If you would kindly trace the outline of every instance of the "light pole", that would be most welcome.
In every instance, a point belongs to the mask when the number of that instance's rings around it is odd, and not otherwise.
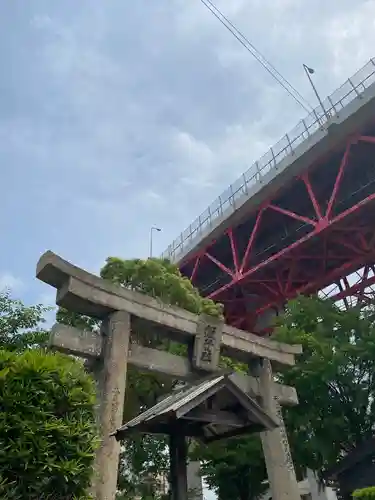
[[[153,226],[150,229],[150,253],[149,257],[152,258],[153,250],[153,233],[154,231],[161,232],[161,228],[160,228]]]
[[[325,108],[317,90],[312,80],[311,75],[315,73],[315,70],[310,67],[306,66],[308,65],[303,64],[303,67],[311,85],[313,89],[319,103],[328,121],[329,117],[328,114]]]

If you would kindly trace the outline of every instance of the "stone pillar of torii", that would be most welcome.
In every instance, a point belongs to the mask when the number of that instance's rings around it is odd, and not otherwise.
[[[168,375],[173,379],[193,380],[205,373],[218,371],[220,353],[249,365],[249,375],[235,374],[236,381],[242,389],[260,402],[263,409],[280,424],[276,429],[261,433],[261,437],[271,491],[273,500],[299,500],[300,496],[280,406],[299,404],[295,388],[273,382],[272,363],[292,366],[295,362],[295,355],[301,353],[301,347],[277,342],[234,328],[206,316],[198,316],[179,308],[167,305],[156,299],[111,283],[71,264],[49,250],[40,259],[37,266],[37,277],[57,289],[56,304],[74,312],[84,314],[101,320],[101,328],[98,332],[79,329],[56,323],[51,331],[50,346],[55,349],[91,360],[98,387],[98,417],[101,436],[101,445],[97,453],[92,489],[93,496],[98,500],[115,500],[120,450],[120,445],[111,434],[122,425],[126,383],[128,363],[140,369]],[[152,333],[190,345],[187,357],[177,356],[163,351],[142,346],[135,342],[138,325],[146,326],[152,338]]]

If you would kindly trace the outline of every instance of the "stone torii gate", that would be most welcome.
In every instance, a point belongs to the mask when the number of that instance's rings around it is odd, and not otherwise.
[[[83,330],[56,323],[52,329],[50,343],[52,348],[94,361],[94,373],[98,388],[98,416],[102,443],[97,453],[92,492],[96,500],[115,500],[120,450],[120,445],[111,434],[122,425],[128,363],[142,370],[165,374],[175,379],[195,380],[205,373],[218,371],[219,356],[223,354],[249,365],[249,375],[235,374],[236,383],[253,398],[257,398],[263,409],[280,424],[275,430],[260,433],[273,500],[301,500],[281,412],[280,405],[292,405],[299,404],[295,388],[274,383],[271,364],[294,365],[295,355],[301,353],[301,347],[279,343],[229,326],[211,317],[194,315],[182,309],[167,305],[158,300],[113,284],[71,264],[49,250],[39,260],[36,273],[38,278],[57,289],[56,304],[74,312],[100,319],[102,323],[100,332]],[[147,326],[152,338],[153,333],[187,344],[190,348],[188,357],[182,357],[134,343],[138,328]]]

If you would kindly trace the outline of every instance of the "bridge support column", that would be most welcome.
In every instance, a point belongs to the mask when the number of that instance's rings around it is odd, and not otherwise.
[[[91,492],[96,500],[114,500],[116,493],[120,451],[120,443],[110,434],[122,425],[123,411],[125,394],[130,331],[130,315],[124,311],[112,313],[102,324],[103,346],[102,356],[94,372],[98,388],[98,420],[101,442],[96,457],[94,475]]]
[[[269,360],[263,359],[254,366],[252,366],[252,371],[256,373],[259,378],[260,390],[261,390],[263,407],[267,411],[280,422],[280,426],[274,430],[261,433],[261,439],[266,465],[270,488],[273,500],[300,500],[299,490],[284,423],[280,406],[274,394],[271,364]]]

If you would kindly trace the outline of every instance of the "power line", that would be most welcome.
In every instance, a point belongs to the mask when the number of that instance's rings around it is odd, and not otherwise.
[[[271,62],[267,60],[265,56],[259,51],[239,29],[220,11],[220,9],[215,6],[211,0],[200,0],[204,3],[206,3],[214,9],[228,24],[248,45],[252,50],[252,54],[262,65],[267,71],[266,65],[268,65],[274,73],[280,77],[282,81],[286,83],[292,90],[300,100],[304,101],[311,109],[313,109],[311,105],[287,79],[275,68]],[[275,75],[272,75],[275,79]]]
[[[243,46],[284,89],[294,100],[308,112],[313,109],[311,105],[286,78],[282,76],[280,72],[264,57],[248,39],[213,3],[211,0],[200,0],[203,5],[216,17],[219,21]]]
[[[306,99],[298,92],[288,80],[282,76],[279,72],[256,48],[241,31],[237,29],[229,19],[209,0],[201,0],[201,2],[223,25],[244,47],[289,94],[292,98],[308,112],[310,111],[307,107],[313,109]],[[303,103],[307,103],[307,106]]]

